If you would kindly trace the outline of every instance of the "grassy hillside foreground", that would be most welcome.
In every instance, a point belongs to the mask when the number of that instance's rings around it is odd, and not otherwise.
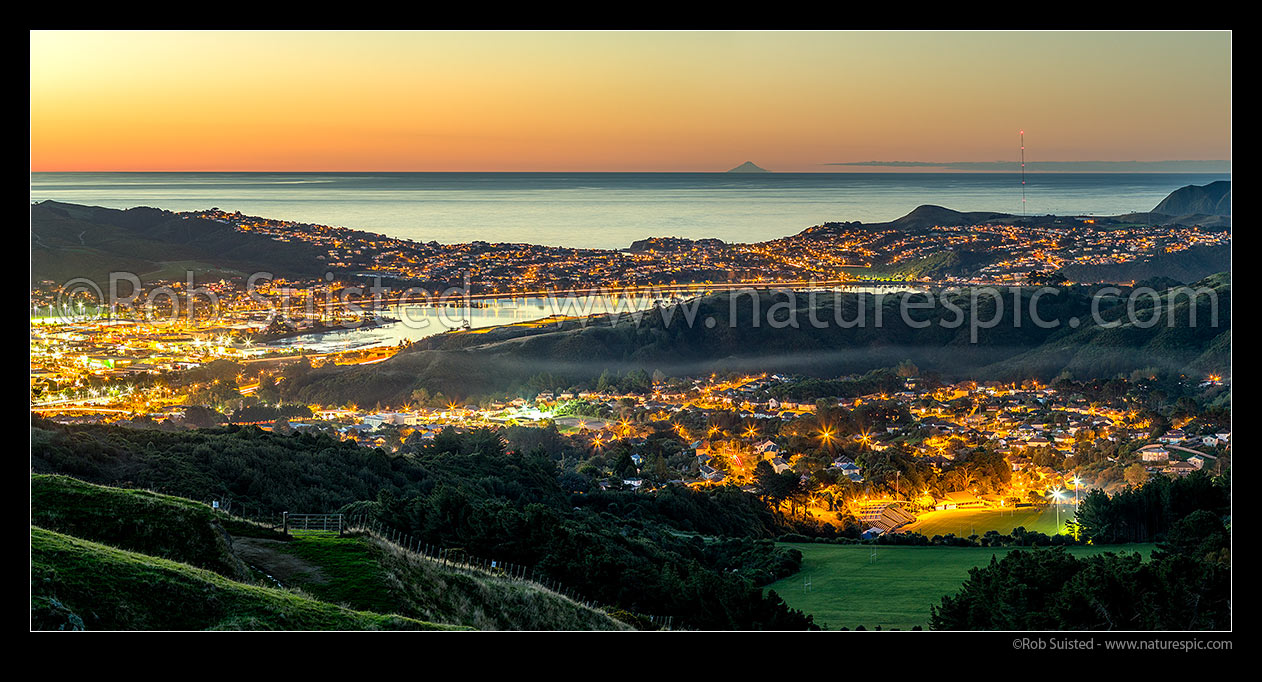
[[[33,629],[185,630],[192,629],[307,630],[438,629],[591,630],[633,629],[614,618],[536,585],[482,572],[463,573],[414,555],[373,536],[289,538],[273,530],[231,518],[195,501],[150,492],[95,485],[64,476],[32,475],[31,582]]]
[[[441,630],[462,629],[398,616],[369,613],[317,601],[295,593],[233,581],[215,573],[168,560],[118,549],[32,526],[31,533],[32,629],[178,630],[219,629],[240,630]]]
[[[39,527],[129,550],[164,558],[213,571],[230,578],[249,579],[251,572],[232,551],[232,537],[260,537],[283,538],[281,533],[218,513],[205,504],[154,492],[94,485],[67,476],[49,475],[31,475],[32,523]]]

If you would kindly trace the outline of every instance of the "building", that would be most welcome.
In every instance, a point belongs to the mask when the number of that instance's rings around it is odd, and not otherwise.
[[[915,521],[915,516],[902,508],[899,504],[890,500],[878,500],[857,503],[852,507],[851,511],[859,520],[861,524],[882,533],[891,531],[906,524]]]
[[[1168,462],[1170,458],[1170,452],[1166,447],[1156,444],[1151,444],[1143,447],[1138,451],[1143,462],[1150,465]]]
[[[986,506],[985,501],[970,492],[963,491],[945,493],[935,504],[935,509],[940,510],[981,508]]]

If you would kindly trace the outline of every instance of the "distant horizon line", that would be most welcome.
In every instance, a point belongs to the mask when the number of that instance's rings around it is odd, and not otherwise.
[[[103,169],[29,170],[31,174],[143,173],[147,174],[178,173],[225,173],[356,174],[389,173],[408,174],[439,173],[448,174],[471,173],[530,174],[700,174],[758,176],[769,174],[831,174],[840,175],[873,172],[890,174],[905,173],[1015,173],[1020,171],[1020,167],[1007,162],[962,162],[946,163],[924,162],[837,162],[822,165],[847,167],[855,170],[796,170],[782,171],[767,169],[765,173],[746,173],[727,170],[464,170],[332,169],[151,169],[146,170],[126,169],[101,170]],[[1231,174],[1230,168],[1068,168],[1050,169],[1045,166],[1068,164],[1147,164],[1190,163],[1186,161],[1165,162],[1055,162],[1027,163],[1025,172],[1058,173],[1118,173],[1122,172],[1156,174]],[[1230,166],[1230,162],[1218,160],[1192,163],[1222,163]],[[978,164],[978,167],[962,167],[966,164]]]
[[[1232,161],[1224,159],[1172,159],[1152,161],[1124,160],[1120,161],[1030,161],[1023,163],[1027,173],[1036,168],[1044,172],[1105,172],[1114,171],[1159,173],[1196,172],[1229,173]],[[930,168],[952,171],[991,172],[1020,171],[1022,164],[1016,161],[962,161],[944,162],[922,161],[873,161],[830,162],[822,165],[838,167],[899,169]]]

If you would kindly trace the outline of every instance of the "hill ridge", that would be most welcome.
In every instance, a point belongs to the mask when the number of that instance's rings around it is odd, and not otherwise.
[[[31,283],[49,280],[59,283],[78,276],[108,282],[109,272],[122,271],[144,276],[162,272],[172,263],[180,265],[179,280],[187,269],[201,275],[231,275],[266,270],[277,275],[319,276],[323,274],[315,247],[301,242],[280,242],[261,235],[238,231],[233,226],[213,220],[191,217],[152,207],[135,207],[124,210],[64,203],[49,200],[31,205]]]
[[[942,323],[953,319],[944,294],[917,327],[902,321],[894,308],[880,328],[872,324],[849,326],[831,323],[838,315],[848,321],[858,319],[863,294],[822,292],[811,298],[818,318],[830,323],[817,327],[805,323],[806,312],[799,312],[799,325],[781,328],[754,324],[751,315],[764,315],[774,304],[785,305],[780,294],[758,293],[758,309],[740,293],[709,296],[635,317],[598,317],[529,330],[503,328],[477,334],[451,333],[427,339],[379,364],[367,367],[314,369],[288,386],[291,400],[401,403],[416,388],[453,395],[480,395],[510,389],[545,371],[572,383],[594,380],[601,372],[640,369],[680,375],[730,371],[765,371],[827,376],[891,367],[909,358],[919,366],[952,375],[971,372],[978,379],[1052,378],[1068,367],[1086,371],[1084,363],[1089,354],[1092,375],[1107,376],[1140,368],[1136,364],[1163,362],[1185,367],[1214,344],[1216,335],[1230,334],[1230,276],[1224,272],[1192,286],[1210,286],[1221,301],[1219,327],[1187,326],[1188,318],[1175,317],[1176,326],[1160,324],[1118,336],[1093,324],[1092,299],[1085,288],[1077,287],[1040,301],[1040,320],[1059,320],[1059,326],[1014,325],[1011,307],[1006,303],[996,326],[978,330],[976,341],[965,323],[953,327]],[[1055,353],[1041,355],[1038,365],[1020,366],[1006,361],[1038,351],[1063,348],[1067,339],[1085,341],[1096,333],[1114,342],[1105,346],[1091,344],[1074,358]],[[1099,308],[1101,320],[1125,312],[1124,301]],[[1128,351],[1166,338],[1152,349],[1157,355],[1147,359]],[[884,294],[886,309],[915,293]],[[687,314],[716,323],[686,325],[680,318]],[[1020,288],[1025,311],[1037,287]],[[961,308],[968,306],[967,292],[951,294]],[[874,321],[874,309],[867,307],[867,321]],[[1087,323],[1071,328],[1070,317]],[[801,306],[804,294],[793,298]],[[1208,311],[1196,319],[1209,320]]]
[[[1231,180],[1217,181],[1204,185],[1187,185],[1172,192],[1156,206],[1152,209],[1152,213],[1174,216],[1202,215],[1213,216],[1229,216],[1231,212]]]

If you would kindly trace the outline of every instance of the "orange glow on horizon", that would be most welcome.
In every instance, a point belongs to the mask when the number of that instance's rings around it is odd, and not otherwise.
[[[31,167],[39,171],[722,171],[748,160],[775,171],[842,171],[828,163],[880,160],[1014,161],[1009,126],[1020,120],[1039,132],[1038,161],[1229,159],[1231,35],[1227,32],[906,33],[734,32],[173,32],[33,31],[31,35]]]

